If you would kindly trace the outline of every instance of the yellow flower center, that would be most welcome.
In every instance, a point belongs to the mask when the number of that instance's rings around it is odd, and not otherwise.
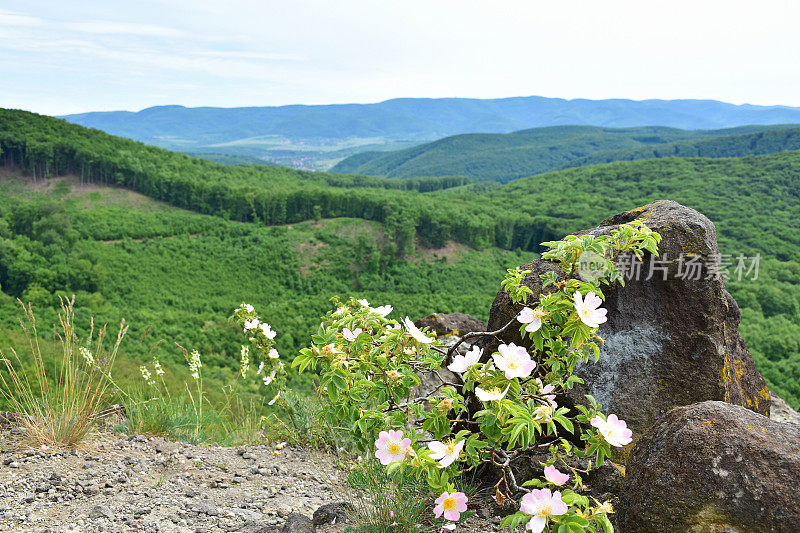
[[[533,311],[533,316],[535,320],[541,320],[544,316],[544,312],[539,309],[538,308]]]
[[[446,445],[446,452],[448,455],[453,453],[455,449],[455,444],[453,441],[449,441]]]
[[[399,455],[401,450],[400,443],[398,442],[390,442],[387,447],[387,451],[393,455]]]
[[[587,308],[583,308],[581,311],[581,315],[585,318],[589,318],[591,315],[591,313],[589,309]]]
[[[512,370],[513,370],[517,368],[517,364],[516,363],[514,360],[507,360],[506,363],[507,367]]]
[[[456,504],[455,497],[451,496],[449,497],[443,501],[442,506],[444,510],[445,511],[449,511],[454,510],[456,506]]]
[[[332,354],[343,353],[332,343],[329,344],[324,346],[323,345],[322,351],[324,354],[328,354],[328,355]]]
[[[608,514],[614,513],[614,510],[611,502],[606,501],[597,509],[600,511],[604,512]]]
[[[552,510],[550,505],[546,504],[541,504],[539,507],[537,514],[542,517],[546,519],[550,517],[552,514]]]
[[[501,390],[497,387],[495,387],[487,391],[489,393],[493,395],[495,395],[500,394]]]

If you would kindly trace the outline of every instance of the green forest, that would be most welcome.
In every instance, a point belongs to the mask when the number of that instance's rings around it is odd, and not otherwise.
[[[800,401],[800,152],[718,159],[668,158],[587,166],[527,177],[503,186],[487,186],[456,176],[402,180],[298,171],[274,166],[226,166],[177,154],[54,119],[19,111],[0,111],[0,259],[0,347],[17,340],[15,297],[32,302],[45,321],[54,319],[58,294],[76,294],[81,318],[116,324],[123,316],[131,326],[121,370],[133,379],[137,362],[150,357],[154,343],[162,361],[173,362],[171,372],[180,372],[181,357],[173,342],[203,351],[220,381],[236,371],[240,333],[227,321],[233,308],[243,301],[254,304],[279,332],[279,350],[288,354],[303,344],[333,295],[365,297],[375,304],[393,304],[397,316],[421,317],[429,313],[461,311],[485,318],[505,269],[533,259],[540,243],[596,224],[611,215],[658,199],[672,199],[701,211],[716,224],[723,254],[762,255],[758,280],[731,281],[728,286],[742,308],[742,333],[770,387],[796,407]]]
[[[402,150],[387,152],[363,152],[345,159],[333,167],[332,172],[355,173],[394,178],[405,178],[436,175],[464,175],[474,180],[505,183],[527,176],[559,169],[609,162],[670,157],[735,157],[767,154],[800,149],[800,128],[795,125],[779,126],[748,126],[717,130],[685,130],[663,127],[609,128],[590,126],[563,126],[531,129],[505,134],[469,134],[453,136]]]

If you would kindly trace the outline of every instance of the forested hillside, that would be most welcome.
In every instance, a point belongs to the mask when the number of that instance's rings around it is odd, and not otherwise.
[[[69,124],[65,121],[21,111],[5,110],[0,113],[0,148],[5,165],[18,166],[30,173],[34,181],[48,175],[70,173],[80,176],[80,181],[122,186],[175,206],[239,221],[259,221],[268,224],[292,223],[312,218],[349,216],[386,223],[400,240],[400,249],[409,244],[408,233],[413,234],[416,221],[418,234],[432,242],[451,239],[480,247],[491,244],[495,228],[506,223],[481,213],[477,206],[468,214],[455,205],[438,205],[428,196],[411,190],[428,192],[436,189],[463,185],[469,181],[463,177],[440,177],[416,180],[408,183],[388,179],[297,171],[282,167],[224,166]],[[519,227],[519,236],[525,235],[528,228]],[[532,226],[535,222],[531,219],[525,222]]]
[[[637,101],[621,99],[599,100],[550,98],[530,96],[495,99],[440,98],[400,98],[372,104],[344,104],[336,105],[226,108],[169,106],[152,107],[138,112],[117,111],[84,113],[65,117],[71,122],[101,129],[109,133],[180,149],[185,149],[269,136],[292,141],[363,139],[365,144],[375,140],[425,141],[458,134],[479,132],[502,133],[528,128],[563,125],[591,125],[616,128],[655,125],[689,129],[712,129],[754,124],[800,123],[800,109],[783,106],[734,105],[712,100],[653,100]]]
[[[401,259],[378,223],[342,218],[268,227],[260,224],[235,222],[180,210],[123,189],[93,185],[81,185],[76,177],[52,178],[46,187],[6,174],[0,183],[0,345],[6,351],[12,337],[19,346],[16,297],[33,303],[42,325],[54,321],[58,295],[76,294],[80,324],[86,328],[90,314],[113,329],[123,317],[131,329],[118,365],[119,379],[138,381],[138,364],[156,354],[170,372],[184,372],[183,359],[174,342],[203,353],[208,389],[213,395],[236,371],[241,333],[227,319],[243,300],[258,306],[279,333],[278,348],[285,355],[300,347],[330,305],[330,297],[356,295],[377,303],[392,303],[398,316],[427,314],[430,309],[486,314],[487,303],[505,269],[533,256],[491,249],[480,252],[456,245],[446,250],[412,250]]]
[[[470,133],[505,133],[526,128],[568,125],[589,125],[613,128],[657,125],[689,129],[730,127],[752,124],[800,123],[800,109],[778,106],[738,106],[716,101],[686,100],[570,100],[536,97],[521,97],[487,100],[454,98],[436,99],[398,99],[372,104],[232,108],[187,108],[180,106],[159,106],[136,112],[115,111],[86,113],[64,117],[71,122],[173,150],[196,153],[205,152],[251,157],[298,169],[326,170],[343,159],[365,151],[392,151],[449,136]],[[495,160],[500,176],[513,174],[517,178],[557,167],[529,170]],[[485,180],[475,173],[438,169],[433,173],[417,173],[413,176],[463,174]],[[483,165],[480,170],[485,171],[495,167]],[[614,146],[608,149],[626,148],[631,146]]]
[[[394,178],[439,175],[463,175],[477,181],[492,181],[504,183],[526,176],[564,168],[617,161],[671,157],[737,157],[766,154],[800,149],[800,127],[793,125],[777,126],[749,126],[719,130],[683,130],[661,127],[647,127],[619,129],[584,126],[568,126],[530,129],[507,134],[472,134],[449,137],[403,150],[386,152],[366,152],[349,157],[333,167],[332,172],[355,173]]]
[[[485,316],[504,268],[526,261],[541,242],[593,225],[612,214],[665,197],[702,211],[716,224],[723,254],[762,254],[758,280],[730,281],[729,287],[743,309],[742,332],[770,386],[797,406],[800,400],[800,152],[727,159],[676,158],[597,165],[543,174],[488,188],[446,177],[408,182],[360,176],[300,172],[278,167],[224,167],[30,113],[7,111],[0,114],[0,159],[10,172],[27,174],[24,187],[17,177],[0,195],[0,283],[7,306],[13,295],[47,304],[58,291],[78,291],[89,309],[113,323],[121,316],[141,325],[153,324],[158,336],[197,345],[214,354],[221,369],[235,353],[237,335],[224,322],[230,307],[245,299],[266,308],[278,327],[291,335],[281,346],[285,351],[302,342],[330,295],[355,293],[395,307],[415,317],[435,311],[463,311]],[[437,260],[426,247],[459,252],[447,261]],[[58,174],[75,174],[68,184],[54,187],[50,178]],[[113,204],[114,192],[146,195]],[[491,248],[522,251],[510,255]]]

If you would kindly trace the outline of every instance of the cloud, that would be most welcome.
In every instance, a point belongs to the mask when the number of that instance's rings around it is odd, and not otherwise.
[[[40,26],[44,23],[41,19],[24,15],[19,13],[2,10],[0,10],[0,27],[5,26],[14,26],[29,27]]]
[[[36,110],[137,109],[155,104],[214,105],[230,106],[301,103],[366,102],[404,96],[442,96],[493,97],[536,94],[572,98],[712,98],[737,102],[800,104],[798,93],[800,41],[794,28],[800,15],[800,1],[764,0],[756,7],[746,0],[729,0],[727,9],[694,0],[672,0],[670,9],[640,0],[619,0],[612,6],[592,0],[557,2],[510,0],[491,6],[480,0],[407,0],[401,3],[370,0],[302,0],[296,3],[277,0],[137,0],[133,2],[26,0],[0,10],[0,82],[4,83],[0,105],[24,105]]]
[[[0,11],[0,64],[28,69],[31,64],[60,71],[82,70],[110,78],[115,75],[126,75],[139,78],[173,76],[177,71],[216,78],[233,78],[259,80],[273,80],[278,74],[272,67],[272,63],[308,62],[307,56],[301,54],[248,49],[232,39],[224,43],[212,40],[213,36],[194,37],[183,30],[164,26],[100,20],[58,22],[9,11]]]
[[[177,29],[162,26],[138,24],[115,22],[109,21],[95,20],[95,21],[64,23],[60,25],[61,28],[71,31],[90,34],[97,34],[118,35],[122,34],[143,36],[148,37],[172,37],[176,38],[186,36],[185,32]]]
[[[132,35],[146,37],[172,37],[177,38],[186,36],[185,32],[178,29],[156,25],[140,24],[102,20],[90,20],[78,22],[64,22],[54,21],[10,11],[0,10],[0,27],[20,27],[45,29],[49,31],[91,34],[96,35]]]
[[[266,53],[258,52],[236,51],[203,50],[191,52],[195,55],[212,58],[229,59],[248,59],[268,61],[307,61],[310,59],[306,56],[301,54],[281,53]]]

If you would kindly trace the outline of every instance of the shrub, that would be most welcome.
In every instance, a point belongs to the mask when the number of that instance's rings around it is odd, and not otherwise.
[[[320,369],[320,392],[329,404],[326,414],[330,423],[347,428],[362,453],[374,454],[391,475],[403,472],[425,480],[436,500],[433,512],[442,525],[462,519],[468,498],[455,484],[460,475],[483,466],[497,469],[500,479],[495,486],[497,501],[520,498],[519,511],[503,520],[503,526],[515,527],[524,522],[534,533],[551,526],[561,532],[612,530],[609,505],[591,501],[583,494],[582,473],[603,464],[612,447],[631,443],[631,431],[613,414],[605,416],[592,396],[574,410],[557,405],[556,397],[582,381],[572,373],[576,363],[599,359],[597,327],[606,320],[601,286],[624,281],[614,262],[621,255],[656,253],[660,237],[638,221],[622,226],[605,236],[569,236],[561,241],[543,243],[549,250],[542,257],[560,264],[561,271],[542,275],[545,291],[535,308],[527,307],[499,331],[482,333],[494,337],[518,325],[522,336],[531,340],[532,349],[502,343],[494,354],[483,353],[476,347],[463,356],[455,353],[463,338],[448,350],[415,326],[408,316],[400,322],[387,318],[392,306],[373,307],[365,300],[349,300],[327,314],[311,339],[311,347],[302,349],[292,364],[301,371],[309,367]],[[549,451],[542,478],[518,483],[510,467],[512,459],[531,450]],[[420,383],[419,373],[432,372],[444,365],[461,376],[456,382],[442,381],[431,394],[416,398],[411,390]],[[501,284],[514,303],[524,307],[531,290],[521,283],[528,272],[512,269]],[[248,332],[248,321],[257,320],[254,310],[241,307],[235,316]],[[573,455],[586,462],[586,468],[575,468],[566,460]],[[592,276],[584,270],[586,256],[591,256]],[[467,409],[476,402],[479,408]]]

